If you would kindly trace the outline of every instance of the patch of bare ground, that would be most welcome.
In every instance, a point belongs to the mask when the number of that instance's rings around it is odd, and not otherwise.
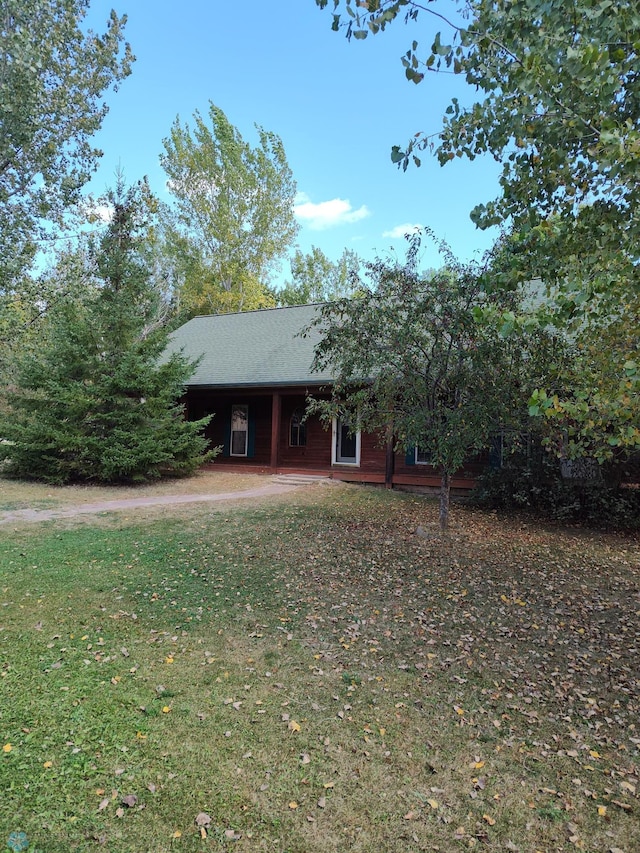
[[[243,490],[260,487],[271,479],[266,475],[220,472],[213,470],[202,470],[190,477],[165,479],[145,485],[131,486],[72,485],[62,486],[53,486],[48,484],[0,478],[0,511],[28,508],[51,508],[69,506],[80,506],[91,503],[173,495],[210,494]]]

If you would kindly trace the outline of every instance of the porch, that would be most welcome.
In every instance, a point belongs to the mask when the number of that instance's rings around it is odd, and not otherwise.
[[[412,487],[432,490],[440,487],[440,473],[429,464],[421,462],[418,456],[394,452],[392,439],[365,433],[351,436],[344,425],[334,423],[333,428],[328,428],[316,417],[304,418],[307,400],[310,395],[322,396],[322,389],[309,387],[297,388],[189,389],[187,401],[189,419],[213,415],[206,432],[212,447],[221,447],[221,452],[212,464],[217,471],[290,475],[300,474],[393,487]],[[453,478],[451,485],[454,492],[467,493],[475,486],[477,476],[484,465],[470,463]]]

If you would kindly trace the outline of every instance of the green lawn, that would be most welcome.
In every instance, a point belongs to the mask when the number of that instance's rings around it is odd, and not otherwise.
[[[415,536],[416,527],[436,523],[436,507],[422,498],[365,488],[319,486],[246,508],[193,505],[159,517],[129,515],[0,530],[0,850],[12,831],[26,833],[33,851],[108,850],[112,853],[225,850],[318,853],[333,851],[557,851],[636,851],[640,848],[639,775],[640,547],[637,541],[551,529],[454,506],[452,536],[446,541]]]

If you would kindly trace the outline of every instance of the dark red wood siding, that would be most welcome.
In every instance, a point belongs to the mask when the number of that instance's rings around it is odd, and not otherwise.
[[[217,456],[214,464],[263,471],[273,471],[271,447],[274,394],[279,394],[281,408],[276,467],[278,471],[306,471],[346,480],[376,483],[385,483],[386,449],[384,438],[381,434],[361,434],[360,466],[332,464],[332,430],[323,426],[318,417],[311,416],[306,421],[306,444],[302,446],[291,446],[291,418],[296,409],[306,409],[307,389],[262,388],[231,391],[220,391],[201,389],[189,389],[187,395],[187,416],[193,420],[209,415],[213,417],[205,432],[213,447],[226,447],[226,451]],[[407,465],[405,452],[396,451],[394,455],[394,472],[389,484],[437,487],[440,481],[440,473],[430,465]],[[229,456],[228,445],[232,405],[248,405],[250,428],[253,435],[253,453],[247,457]],[[479,458],[468,462],[452,481],[452,487],[460,489],[472,489],[479,473],[486,468],[487,459]]]

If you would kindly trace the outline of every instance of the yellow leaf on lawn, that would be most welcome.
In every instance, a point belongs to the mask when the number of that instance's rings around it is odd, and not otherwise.
[[[293,732],[297,732],[301,731],[301,727],[299,723],[298,722],[294,720],[290,720],[288,723],[288,729]]]
[[[298,803],[295,801],[291,801],[288,805],[290,809],[294,810],[298,808]]]
[[[601,756],[598,751],[594,750],[590,750],[589,753],[591,757],[596,759],[601,757]]]
[[[181,837],[182,835],[181,831],[179,830],[177,830],[173,832],[171,837],[176,839]]]
[[[475,770],[476,769],[480,769],[484,767],[485,766],[485,762],[483,761],[476,761],[473,766]]]
[[[495,825],[496,822],[494,818],[487,814],[483,814],[483,819],[487,824],[491,826]]]
[[[597,811],[598,809],[598,815],[602,817],[606,816],[607,812],[607,807],[603,805],[599,805]]]
[[[162,713],[163,713],[167,714],[171,712],[171,707],[166,705],[162,707]]]
[[[379,728],[379,732],[380,736],[384,737],[386,733],[386,729],[384,727],[380,727],[382,728]]]
[[[175,661],[174,660],[173,656],[170,655],[165,658],[165,663],[167,664],[171,664]]]
[[[335,784],[333,781],[324,783],[323,787],[326,789],[334,788]]]
[[[10,753],[12,750],[12,746],[10,743],[6,743],[3,747],[3,752],[6,753]]]
[[[454,709],[459,716],[463,716],[465,712],[464,709],[458,706],[454,706]]]
[[[436,810],[439,806],[438,802],[434,799],[427,799],[427,803],[429,804],[432,809]]]
[[[43,767],[46,769],[48,769],[52,767],[53,763],[52,761],[48,760],[43,763]]]

